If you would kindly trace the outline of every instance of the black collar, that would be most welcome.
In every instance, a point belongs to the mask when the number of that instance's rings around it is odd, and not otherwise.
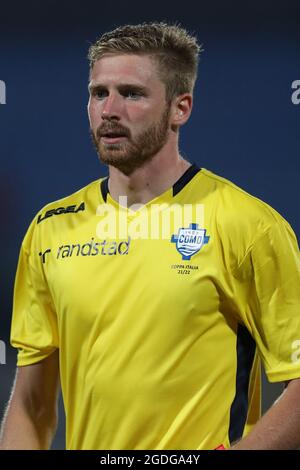
[[[201,169],[194,163],[188,168],[185,172],[174,184],[172,188],[173,190],[173,197],[179,193],[191,180]],[[108,183],[109,177],[106,177],[101,183],[101,192],[104,202],[108,201],[107,200],[107,196],[109,192]]]

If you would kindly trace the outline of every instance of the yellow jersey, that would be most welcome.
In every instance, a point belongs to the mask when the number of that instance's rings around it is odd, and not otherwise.
[[[270,381],[283,381],[300,377],[300,262],[297,241],[289,224],[272,208],[225,179],[193,164],[172,187],[142,207],[130,208],[110,196],[107,177],[100,179],[69,196],[44,207],[32,222],[22,244],[15,284],[11,342],[18,350],[18,366],[25,366],[42,360],[59,348],[61,384],[66,414],[66,443],[68,449],[213,449],[222,444],[226,447],[249,431],[260,417],[260,358]]]

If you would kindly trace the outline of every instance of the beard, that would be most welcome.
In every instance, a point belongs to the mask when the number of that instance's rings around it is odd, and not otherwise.
[[[91,136],[100,160],[104,164],[114,166],[127,176],[133,173],[136,169],[141,167],[147,162],[151,160],[161,149],[166,143],[168,136],[170,109],[170,105],[167,105],[159,121],[153,124],[139,134],[132,140],[129,130],[114,121],[107,121],[100,125],[95,134],[91,129]],[[115,132],[121,135],[125,135],[127,139],[125,142],[106,144],[101,141],[101,137],[108,131]]]

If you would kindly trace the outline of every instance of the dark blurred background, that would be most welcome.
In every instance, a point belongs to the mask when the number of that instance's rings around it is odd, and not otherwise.
[[[300,105],[292,103],[292,83],[300,78],[300,0],[254,0],[247,2],[213,0],[193,2],[188,0],[177,3],[173,0],[144,2],[138,1],[46,1],[2,2],[0,6],[0,79],[6,84],[6,104],[0,104],[0,143],[1,257],[0,294],[1,298],[0,329],[1,350],[6,352],[5,364],[0,364],[0,413],[1,417],[8,399],[14,376],[16,353],[9,345],[9,334],[14,276],[21,241],[32,218],[44,204],[69,194],[106,173],[106,169],[99,163],[90,140],[86,109],[87,101],[88,64],[86,58],[88,47],[102,33],[124,23],[137,23],[145,21],[176,21],[197,35],[205,50],[201,59],[192,118],[181,132],[181,151],[188,159],[227,178],[270,204],[282,214],[292,225],[299,239],[300,223],[298,215],[300,128]],[[281,386],[268,384],[264,381],[264,410],[268,407],[281,390]],[[61,404],[60,426],[52,448],[64,448],[64,417]]]

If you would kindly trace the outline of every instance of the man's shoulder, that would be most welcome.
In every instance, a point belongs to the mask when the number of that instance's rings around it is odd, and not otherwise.
[[[276,209],[258,197],[250,193],[230,180],[216,174],[209,170],[203,169],[203,173],[210,182],[212,193],[215,197],[219,215],[223,214],[220,220],[240,221],[247,220],[252,222],[252,223],[260,221],[265,224],[269,224],[276,223],[283,220],[283,217],[278,213]]]
[[[205,169],[204,173],[207,178],[207,184],[210,190],[210,197],[211,203],[207,204],[209,212],[205,212],[205,220],[210,220],[212,233],[214,234],[216,242],[223,246],[222,251],[225,255],[226,262],[232,271],[236,271],[237,267],[241,265],[253,248],[259,246],[264,246],[265,248],[262,252],[267,251],[266,246],[272,244],[277,246],[286,243],[286,235],[288,232],[290,237],[294,238],[293,231],[287,221],[272,207],[267,203],[249,193],[232,182]],[[251,266],[248,271],[251,272]]]
[[[36,238],[41,236],[47,240],[51,233],[59,234],[60,231],[66,229],[67,227],[71,228],[70,224],[72,217],[76,217],[76,223],[83,218],[79,218],[80,213],[83,217],[84,216],[96,211],[97,205],[100,204],[100,187],[101,181],[105,178],[100,178],[91,182],[85,186],[65,197],[50,202],[43,206],[36,214],[32,220],[23,241],[23,244],[27,245],[31,243],[32,237]]]
[[[66,212],[75,212],[79,210],[79,206],[85,205],[89,198],[92,192],[96,192],[100,190],[100,183],[105,178],[100,178],[93,181],[76,191],[64,197],[50,202],[45,205],[40,209],[36,215],[37,223],[39,223],[46,218],[51,217],[50,213],[51,214],[58,214]],[[48,217],[45,217],[45,214],[48,214]]]

